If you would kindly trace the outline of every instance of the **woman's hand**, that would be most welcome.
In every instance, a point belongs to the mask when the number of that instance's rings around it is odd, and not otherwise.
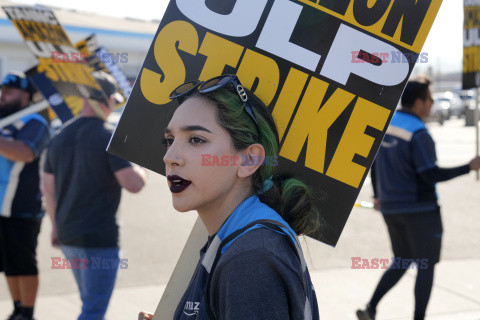
[[[143,312],[140,312],[138,316],[138,320],[152,320],[154,315],[150,313],[142,311]]]

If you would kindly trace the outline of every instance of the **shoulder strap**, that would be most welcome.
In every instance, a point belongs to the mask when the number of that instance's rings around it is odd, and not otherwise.
[[[307,285],[305,277],[306,268],[306,264],[300,244],[296,234],[292,233],[287,227],[278,221],[267,219],[259,219],[248,224],[244,227],[230,234],[222,241],[216,237],[215,238],[210,245],[215,252],[215,255],[211,254],[209,257],[205,257],[207,261],[204,260],[204,265],[209,273],[206,292],[205,291],[204,301],[205,309],[210,319],[216,319],[216,318],[211,310],[208,302],[209,298],[212,275],[218,261],[221,256],[222,250],[225,246],[243,233],[254,226],[259,224],[263,226],[287,235],[290,240],[290,242],[294,247],[296,254],[300,261],[303,275],[302,280],[303,288],[306,299],[305,310],[305,319],[311,319],[311,309],[307,291]]]
[[[36,120],[47,126],[49,126],[48,122],[40,115],[36,113],[34,113],[23,117],[22,119],[21,117],[21,122],[22,120],[25,124],[31,120]]]

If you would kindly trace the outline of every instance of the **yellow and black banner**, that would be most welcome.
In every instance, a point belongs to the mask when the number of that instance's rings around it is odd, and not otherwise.
[[[82,57],[90,66],[95,71],[102,71],[111,75],[117,82],[119,90],[118,93],[122,95],[125,102],[127,100],[132,90],[129,82],[126,76],[117,64],[110,58],[111,56],[108,50],[98,45],[98,39],[94,33],[86,38],[76,43],[75,46],[79,50]],[[115,108],[120,108],[126,103],[122,102],[116,105]]]
[[[468,89],[478,87],[480,87],[480,0],[464,0],[464,14],[463,37],[463,43],[464,47],[463,56],[463,72],[462,85],[463,89]]]
[[[389,122],[441,4],[441,0],[240,0],[171,0],[142,67],[125,110],[109,146],[109,151],[162,174],[165,170],[162,159],[166,150],[161,141],[166,127],[177,105],[168,98],[172,90],[185,81],[204,80],[226,73],[236,73],[242,84],[261,98],[271,111],[277,124],[281,140],[279,163],[279,172],[293,174],[326,195],[324,211],[325,228],[313,237],[331,245],[336,244],[375,156]]]
[[[74,47],[65,31],[55,16],[52,10],[44,8],[39,8],[27,6],[3,6],[2,8],[22,36],[31,52],[37,57],[39,63],[35,71],[39,73],[45,73],[46,78],[50,80],[53,86],[63,98],[71,109],[73,114],[77,115],[81,109],[83,104],[81,98],[102,97],[104,93],[91,74],[92,70],[87,63],[83,62],[80,52]]]

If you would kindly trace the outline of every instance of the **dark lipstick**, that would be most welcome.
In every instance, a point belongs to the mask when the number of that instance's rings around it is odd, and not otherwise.
[[[170,189],[172,193],[179,193],[185,190],[191,183],[191,181],[184,179],[181,177],[177,175],[171,175],[167,176],[168,181],[170,181],[171,182]]]

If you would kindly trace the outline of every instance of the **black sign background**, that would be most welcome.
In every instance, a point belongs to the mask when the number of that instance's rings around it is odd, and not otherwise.
[[[142,78],[147,73],[154,72],[160,74],[158,88],[166,87],[169,78],[168,63],[175,64],[180,60],[160,60],[161,68],[155,58],[155,52],[173,51],[171,47],[160,47],[155,41],[164,30],[180,24],[178,41],[173,42],[177,53],[185,67],[186,76],[181,78],[172,89],[183,82],[198,79],[209,60],[207,56],[198,52],[207,38],[212,39],[217,37],[244,47],[239,64],[231,66],[227,65],[218,74],[208,74],[209,78],[223,73],[238,73],[250,50],[266,58],[275,60],[279,72],[278,87],[269,108],[275,114],[275,107],[282,94],[292,94],[296,113],[308,89],[290,93],[284,86],[290,74],[302,74],[297,79],[306,79],[305,87],[312,83],[325,82],[328,86],[324,97],[317,102],[320,109],[338,91],[341,96],[352,94],[356,95],[335,120],[328,130],[325,152],[324,174],[305,166],[308,148],[313,150],[316,146],[308,146],[308,139],[297,142],[304,147],[295,161],[279,156],[279,171],[292,174],[315,188],[320,207],[323,208],[324,228],[317,233],[314,238],[331,245],[336,244],[350,213],[360,189],[371,165],[401,94],[415,63],[415,59],[396,63],[405,63],[408,72],[403,80],[393,85],[383,85],[365,79],[355,74],[350,75],[345,85],[325,77],[320,74],[333,43],[341,26],[352,28],[390,46],[396,51],[410,57],[416,57],[418,54],[392,42],[386,41],[384,36],[366,32],[357,26],[328,13],[299,1],[289,1],[303,7],[290,39],[292,43],[321,55],[318,66],[312,71],[256,47],[257,41],[264,27],[275,1],[269,0],[254,32],[245,37],[233,37],[210,30],[192,21],[178,9],[176,2],[172,0],[169,5],[145,60],[118,126],[109,146],[108,151],[164,175],[165,167],[163,160],[165,149],[161,142],[164,130],[177,106],[176,102],[167,102],[163,104],[155,104],[148,100],[142,86]],[[373,139],[372,147],[365,156],[353,155],[353,162],[365,169],[358,187],[346,184],[326,174],[349,124],[352,120],[352,113],[361,100],[366,100],[376,105],[378,109],[372,109],[385,116],[385,120],[382,126],[376,129],[366,123],[365,134]],[[259,87],[275,84],[275,79],[254,78],[256,69],[252,68],[238,76],[244,85],[262,97]],[[226,15],[231,13],[236,2],[232,0],[207,0],[206,5],[213,11]],[[192,27],[198,35],[198,47],[193,54],[181,49],[186,36],[181,35],[191,34]],[[340,11],[347,1],[326,1],[332,10]],[[222,53],[225,47],[219,46],[214,50],[210,47],[208,52],[214,52],[221,59],[230,59]],[[281,151],[284,146],[292,125],[291,120],[281,142]],[[406,26],[403,34],[407,34],[412,31]],[[426,9],[437,10],[441,2],[437,1],[435,8]],[[433,20],[427,22],[429,29]],[[403,2],[394,3],[401,7]],[[366,60],[372,64],[378,61]],[[382,8],[372,8],[373,12]],[[374,118],[374,113],[367,116]]]

